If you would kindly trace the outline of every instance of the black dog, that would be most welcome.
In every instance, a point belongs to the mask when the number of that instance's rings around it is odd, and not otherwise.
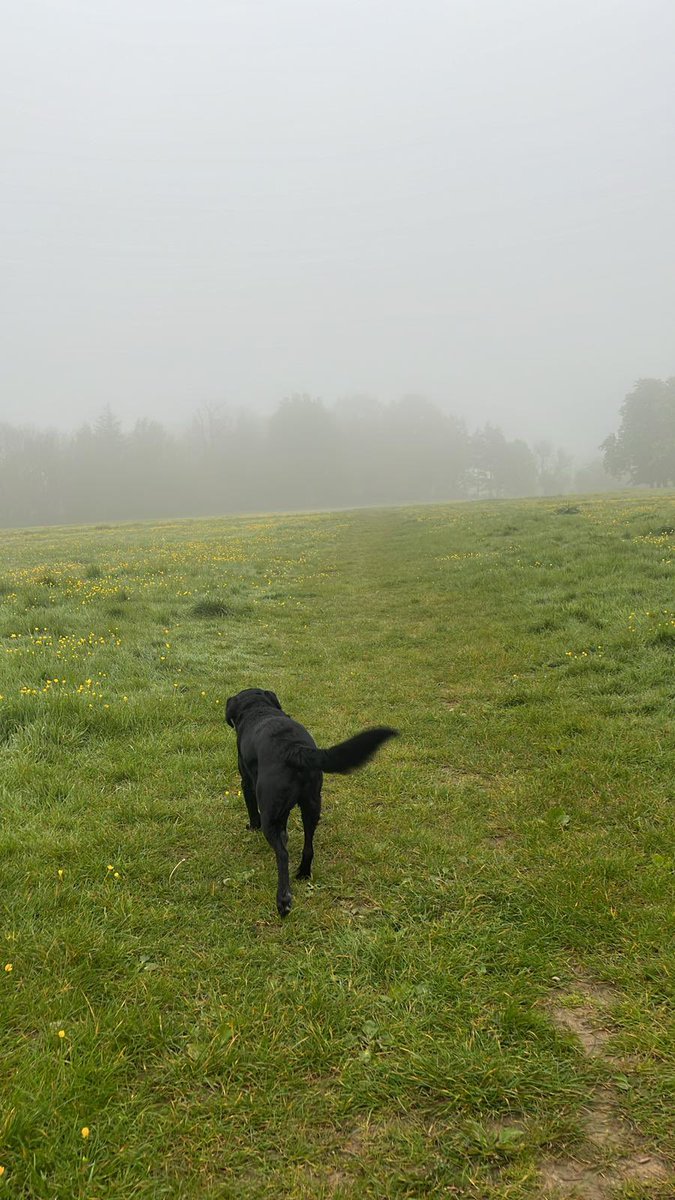
[[[286,830],[289,813],[296,804],[300,807],[304,832],[304,847],[296,879],[310,877],[313,857],[313,835],[320,817],[323,772],[347,773],[359,767],[372,757],[383,742],[397,735],[397,731],[386,726],[370,729],[328,749],[319,749],[307,730],[282,711],[278,698],[273,692],[252,687],[226,700],[226,720],[237,732],[238,763],[251,829],[262,829],[276,856],[278,871],[277,907],[281,918],[289,914],[292,901],[290,888]]]

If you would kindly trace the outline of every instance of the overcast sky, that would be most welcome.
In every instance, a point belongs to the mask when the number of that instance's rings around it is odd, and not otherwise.
[[[475,427],[490,419],[510,436],[545,439],[582,453],[617,426],[619,405],[637,377],[675,375],[675,5],[672,0],[22,0],[3,0],[0,66],[2,345],[0,419],[72,427],[109,405],[128,424],[141,414],[179,422],[201,405],[223,403],[270,411],[285,394],[303,390],[328,400],[365,392],[389,400],[410,392],[425,394]]]

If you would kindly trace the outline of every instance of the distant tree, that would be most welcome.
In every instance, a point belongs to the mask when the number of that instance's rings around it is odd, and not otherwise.
[[[0,423],[0,519],[5,526],[21,526],[42,524],[46,521],[61,521],[65,519],[64,495],[62,486],[64,473],[63,442],[59,435],[52,431],[38,431],[27,427],[19,428]]]
[[[675,484],[675,376],[664,381],[656,379],[641,379],[626,397],[620,411],[621,423],[618,432],[609,436],[602,444],[605,468],[614,476],[626,478],[632,483],[659,487]]]
[[[297,393],[282,401],[269,420],[264,470],[259,473],[259,496],[265,497],[266,506],[297,508],[320,508],[343,502],[342,473],[342,447],[335,421],[320,399]]]
[[[183,480],[173,440],[161,423],[141,417],[136,423],[129,435],[124,456],[123,476],[129,489],[131,515],[136,516],[149,512],[157,516],[167,516],[179,511],[189,514],[189,499],[182,486]]]
[[[616,488],[616,480],[607,472],[602,458],[597,458],[577,468],[574,474],[573,489],[575,493],[595,493],[611,491]]]
[[[535,494],[537,482],[536,459],[530,447],[521,439],[516,439],[507,443],[507,452],[503,469],[503,480],[504,494],[508,496],[527,496]]]
[[[260,497],[261,479],[266,448],[266,424],[264,419],[241,408],[234,415],[231,433],[230,452],[226,465],[227,479],[226,495],[230,497],[226,511],[254,511],[261,507]],[[269,504],[269,497],[265,503]]]
[[[183,471],[190,498],[188,513],[219,512],[231,507],[232,491],[230,484],[229,462],[233,452],[233,420],[231,412],[223,406],[207,404],[199,408],[195,413],[188,429],[184,434],[182,447]]]
[[[502,430],[487,423],[483,429],[475,431],[470,440],[470,462],[467,474],[470,494],[477,498],[488,497],[495,497],[499,494],[495,479],[495,465],[503,450],[505,440]]]
[[[476,432],[470,440],[470,467],[468,473],[469,490],[478,497],[513,497],[535,494],[537,486],[537,470],[534,455],[525,442],[520,440],[508,441],[500,428],[487,424],[483,429]]]
[[[454,417],[446,414],[435,404],[424,396],[407,395],[389,405],[384,414],[380,440],[373,466],[380,473],[382,489],[388,493],[387,499],[400,503],[449,499],[460,495],[468,459],[467,448],[468,438],[463,424]]]
[[[120,421],[113,412],[110,405],[106,405],[96,419],[94,425],[94,435],[104,452],[120,454],[125,440]]]
[[[539,492],[545,496],[561,494],[571,491],[573,474],[573,457],[560,449],[555,449],[546,441],[541,441],[534,444],[534,452],[537,460],[538,486]]]
[[[74,513],[71,519],[96,521],[107,520],[123,520],[136,515],[133,509],[133,497],[126,474],[128,442],[122,430],[121,423],[107,405],[96,419],[93,427],[86,423],[77,431],[69,447],[71,480],[69,490]],[[85,519],[78,514],[87,513]]]
[[[382,484],[377,467],[382,440],[385,409],[380,401],[368,395],[356,394],[339,398],[331,409],[343,450],[343,503],[354,506],[381,503],[389,498],[383,493]]]

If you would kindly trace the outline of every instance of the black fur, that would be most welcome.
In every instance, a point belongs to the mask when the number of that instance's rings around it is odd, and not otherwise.
[[[388,727],[380,727],[364,731],[345,741],[327,749],[319,749],[307,729],[283,712],[275,693],[260,689],[247,689],[228,699],[226,707],[226,721],[236,730],[239,768],[249,819],[249,829],[262,829],[276,855],[278,871],[277,906],[280,916],[286,917],[292,904],[289,876],[286,828],[289,814],[294,806],[300,806],[304,832],[303,854],[296,878],[310,877],[313,857],[313,835],[320,817],[323,773],[349,773],[368,761],[383,742],[397,735],[397,731]]]

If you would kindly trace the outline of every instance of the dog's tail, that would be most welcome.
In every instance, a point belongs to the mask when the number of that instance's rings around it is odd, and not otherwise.
[[[398,735],[398,731],[389,727],[376,727],[362,732],[345,741],[326,749],[314,748],[300,744],[288,747],[286,760],[302,768],[330,773],[347,774],[361,766],[371,759],[383,743]]]

